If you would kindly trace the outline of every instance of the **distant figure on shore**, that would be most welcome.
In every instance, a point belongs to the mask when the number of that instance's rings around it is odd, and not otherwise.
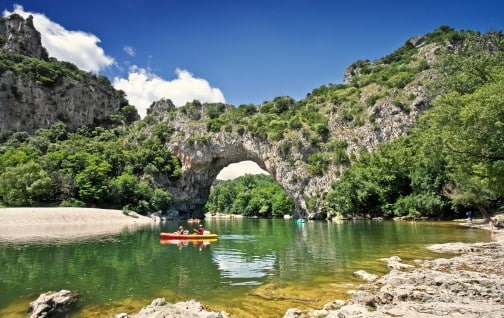
[[[473,216],[473,215],[472,211],[468,211],[467,214],[468,221],[472,224]]]
[[[504,226],[504,225],[501,224],[497,219],[498,218],[494,218],[494,219],[490,221],[491,228],[492,230],[500,228]]]

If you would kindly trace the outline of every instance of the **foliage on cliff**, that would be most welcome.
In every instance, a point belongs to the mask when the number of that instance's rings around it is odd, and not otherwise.
[[[280,186],[275,182],[271,176],[261,175],[247,175],[231,180],[223,181],[213,186],[208,200],[206,206],[207,211],[211,213],[216,213],[237,214],[247,216],[272,217],[282,217],[287,214],[291,214],[294,210],[294,202],[288,197]]]
[[[484,216],[502,207],[504,195],[504,97],[501,90],[504,85],[504,38],[501,33],[477,34],[473,32],[455,32],[448,30],[447,36],[454,41],[451,46],[438,53],[441,57],[437,66],[442,72],[439,79],[428,84],[433,96],[432,109],[424,114],[409,135],[382,146],[375,152],[362,156],[345,172],[340,180],[334,182],[325,199],[331,213],[347,215],[362,211],[373,216],[416,215],[439,217],[459,214],[468,209],[477,209]],[[437,32],[436,36],[443,35]]]
[[[196,121],[205,120],[208,136],[217,132],[250,134],[276,147],[279,156],[294,166],[293,153],[303,153],[303,168],[314,177],[330,175],[334,180],[330,190],[312,196],[309,205],[328,215],[350,216],[356,214],[387,217],[409,215],[440,217],[453,217],[461,214],[467,209],[479,209],[483,216],[503,205],[503,114],[502,89],[504,37],[501,32],[480,33],[471,31],[456,31],[449,27],[443,26],[424,36],[410,39],[395,52],[377,61],[359,61],[350,67],[346,84],[328,84],[314,90],[304,100],[296,101],[287,96],[278,97],[259,106],[243,105],[227,111],[222,104],[202,105],[196,102],[188,104],[181,110]],[[391,130],[391,138],[382,138],[387,128],[384,113],[392,110],[395,121],[390,124],[398,126],[410,119],[412,125]],[[202,143],[209,139],[202,134],[192,139]],[[221,207],[227,211],[231,206]]]
[[[10,131],[26,131],[33,134],[38,128],[48,128],[58,121],[64,121],[69,130],[74,130],[83,125],[111,128],[126,123],[131,123],[139,119],[138,113],[134,107],[129,105],[124,92],[114,89],[107,78],[83,71],[71,63],[50,58],[41,43],[40,33],[35,29],[31,16],[25,19],[16,13],[8,17],[0,19],[0,127],[3,132]]]

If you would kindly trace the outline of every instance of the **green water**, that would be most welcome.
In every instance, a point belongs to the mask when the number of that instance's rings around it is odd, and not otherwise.
[[[212,310],[225,310],[238,317],[281,317],[289,307],[319,309],[323,304],[338,298],[348,298],[347,291],[363,282],[353,276],[353,272],[360,269],[379,275],[389,272],[381,258],[397,255],[407,262],[417,259],[440,257],[424,248],[433,243],[490,241],[490,234],[486,231],[456,226],[456,223],[371,221],[331,223],[321,221],[298,224],[291,220],[236,219],[232,220],[208,220],[204,222],[207,229],[219,234],[219,239],[209,244],[173,244],[159,241],[159,232],[173,232],[182,223],[170,222],[156,227],[94,239],[69,242],[41,242],[25,244],[0,243],[0,316],[26,317],[27,304],[42,292],[65,289],[78,290],[84,295],[78,309],[71,317],[109,317],[121,312],[136,312],[156,298],[163,297],[172,302],[183,300],[196,299]]]

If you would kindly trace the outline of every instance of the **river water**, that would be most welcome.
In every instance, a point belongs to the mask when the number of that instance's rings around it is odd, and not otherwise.
[[[80,291],[84,296],[77,310],[71,317],[110,317],[120,312],[135,313],[159,296],[171,302],[194,299],[200,301],[210,310],[224,310],[237,317],[281,317],[288,308],[319,309],[325,304],[336,299],[349,299],[348,291],[364,283],[352,274],[361,269],[373,274],[382,275],[388,272],[385,262],[379,259],[396,255],[408,264],[417,259],[427,259],[444,256],[430,252],[424,247],[434,243],[490,241],[490,232],[459,226],[453,222],[417,222],[371,221],[335,222],[312,221],[297,225],[293,220],[273,219],[208,219],[203,222],[207,229],[220,235],[217,241],[192,243],[160,240],[159,232],[172,232],[180,225],[190,228],[194,226],[183,222],[168,222],[155,227],[123,232],[119,234],[75,241],[40,241],[28,243],[0,242],[0,317],[26,317],[28,303],[41,293],[51,290],[67,289]]]

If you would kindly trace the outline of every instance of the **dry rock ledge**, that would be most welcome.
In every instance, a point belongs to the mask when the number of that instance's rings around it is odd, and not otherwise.
[[[382,317],[481,317],[504,317],[504,230],[491,229],[496,242],[468,244],[458,243],[437,244],[427,247],[432,250],[445,253],[462,253],[452,258],[440,258],[432,260],[418,261],[417,267],[401,263],[400,257],[394,256],[385,260],[391,269],[389,273],[377,279],[361,270],[355,274],[371,282],[361,286],[355,291],[349,301],[338,300],[326,305],[320,310],[303,311],[294,308],[287,311],[283,318],[319,318],[323,317],[332,318]]]

